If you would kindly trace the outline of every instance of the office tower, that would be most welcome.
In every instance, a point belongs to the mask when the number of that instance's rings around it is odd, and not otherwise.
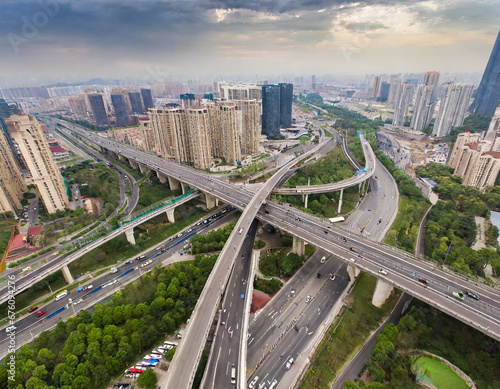
[[[143,114],[144,110],[141,97],[141,93],[137,92],[129,92],[128,94],[130,101],[131,107],[133,114]]]
[[[268,138],[280,137],[280,89],[279,85],[262,85],[262,133],[268,136]]]
[[[440,73],[436,71],[429,71],[424,74],[423,85],[430,86],[435,86],[438,84]]]
[[[399,89],[397,93],[397,99],[395,103],[395,106],[393,122],[392,124],[396,126],[403,126],[408,118],[410,104],[413,96],[414,90],[414,85],[405,83],[399,85]]]
[[[372,96],[373,98],[377,98],[381,82],[381,81],[380,77],[376,76],[374,78],[373,87]]]
[[[211,152],[213,157],[222,158],[227,162],[233,164],[241,160],[240,138],[236,122],[236,104],[231,102],[225,102],[218,104],[211,104],[206,107],[209,114],[210,121],[209,126],[211,145]]]
[[[125,97],[127,95],[121,94],[111,94],[111,101],[114,109],[116,120],[116,125],[120,127],[129,126],[129,116],[127,111],[127,107]]]
[[[441,137],[445,136],[449,134],[453,126],[461,126],[464,120],[467,108],[469,106],[470,100],[473,90],[473,85],[469,84],[446,84],[442,92],[439,109],[434,122],[432,136]]]
[[[279,85],[280,89],[280,124],[281,128],[290,128],[292,125],[292,113],[293,91],[293,84],[287,83],[281,83],[277,85]]]
[[[183,93],[185,94],[180,94],[180,96],[181,104],[182,108],[187,108],[192,107],[196,104],[195,95],[191,93]]]
[[[23,208],[20,201],[23,197],[23,193],[27,191],[27,187],[24,180],[12,148],[7,139],[4,132],[0,130],[0,213],[11,212],[15,213],[17,209]]]
[[[259,142],[262,129],[262,105],[261,101],[253,99],[255,100],[241,100],[235,101],[238,107],[239,113],[237,117],[238,127],[240,132],[241,144],[241,153],[244,155],[250,155],[258,153]]]
[[[317,86],[316,82],[316,78],[315,75],[312,75],[311,80],[311,86],[313,91],[316,90]]]
[[[78,96],[76,97],[70,97],[68,100],[70,108],[73,114],[80,118],[84,118],[87,117],[87,110],[85,101],[84,97]]]
[[[154,103],[151,89],[141,89],[141,94],[144,106],[144,110],[147,112],[149,108],[154,108]]]
[[[98,93],[88,93],[87,96],[94,118],[94,120],[97,126],[104,126],[108,125],[107,113],[102,94]]]
[[[21,155],[24,163],[31,177],[32,181],[37,187],[40,196],[48,212],[53,213],[59,210],[65,210],[68,206],[68,198],[66,194],[66,189],[63,178],[51,153],[40,123],[33,116],[23,116],[15,115],[5,119],[8,129],[18,151]]]
[[[419,131],[423,131],[429,124],[432,119],[434,108],[433,100],[434,90],[434,86],[423,85],[419,85],[417,88],[414,106],[410,126],[414,130]]]
[[[10,109],[7,103],[4,99],[0,99],[0,118],[5,118],[10,116]]]
[[[381,82],[378,92],[377,96],[376,97],[376,101],[385,102],[387,101],[390,89],[390,83],[383,81],[385,82]]]
[[[488,62],[474,100],[470,108],[471,113],[482,115],[493,115],[497,106],[498,106],[500,98],[500,30],[498,35]]]

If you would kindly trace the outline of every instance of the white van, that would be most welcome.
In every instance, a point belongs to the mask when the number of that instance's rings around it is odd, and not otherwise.
[[[118,271],[119,270],[115,267],[113,268],[111,268],[110,272],[113,273],[117,273]]]
[[[232,384],[236,384],[236,368],[234,364],[232,364],[231,371],[231,382]]]

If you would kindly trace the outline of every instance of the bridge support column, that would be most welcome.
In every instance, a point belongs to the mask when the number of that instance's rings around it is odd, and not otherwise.
[[[163,184],[167,182],[167,176],[163,174],[158,171],[157,172],[157,176],[160,182],[161,183]]]
[[[377,307],[381,307],[385,302],[390,295],[393,289],[393,287],[389,284],[385,282],[380,279],[377,279],[377,282],[375,290],[372,299],[372,304]]]
[[[184,194],[188,192],[189,190],[189,186],[186,184],[182,182],[181,181],[182,194]]]
[[[207,210],[215,207],[217,203],[217,198],[216,200],[215,196],[205,193],[206,201]]]
[[[134,234],[133,228],[131,228],[127,230],[126,229],[125,233],[127,240],[130,244],[134,245],[136,244]]]
[[[348,274],[352,282],[360,273],[360,271],[356,266],[349,264],[347,270],[348,270]]]
[[[124,161],[127,159],[125,157],[120,154],[118,154],[118,158],[120,161]]]
[[[149,168],[141,164],[137,164],[139,165],[139,168],[140,172],[144,174],[149,172],[150,170]]]
[[[341,189],[339,199],[338,211],[336,212],[341,213],[342,204],[343,200],[343,195],[344,189]]]
[[[308,194],[304,194],[306,195],[302,195],[302,196],[304,203],[304,207],[307,208],[308,206]]]
[[[294,253],[300,256],[304,255],[305,253],[305,241],[295,236],[293,236],[293,244],[292,248],[293,252]]]
[[[138,168],[138,163],[137,163],[134,161],[129,159],[129,163],[131,167],[135,170],[139,169]]]
[[[72,284],[74,281],[74,280],[68,267],[66,265],[62,267],[62,272],[65,279],[68,284]]]
[[[175,190],[180,189],[180,182],[177,180],[169,176],[168,177],[169,186],[171,190]]]
[[[168,219],[169,223],[175,223],[175,218],[174,216],[175,208],[170,208],[166,210],[166,212]]]

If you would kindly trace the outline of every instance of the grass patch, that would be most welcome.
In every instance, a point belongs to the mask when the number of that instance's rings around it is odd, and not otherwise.
[[[256,276],[254,280],[254,288],[270,295],[273,295],[278,292],[283,285],[283,283],[279,280],[274,278],[269,280],[260,278]]]
[[[358,277],[355,285],[348,299],[347,308],[341,320],[334,322],[328,331],[320,346],[313,357],[314,361],[301,386],[302,389],[315,388],[330,388],[331,384],[341,371],[345,363],[352,358],[365,342],[368,337],[380,324],[396,304],[398,297],[394,292],[381,308],[374,307],[371,302],[376,283],[376,278],[365,273],[361,273]]]
[[[254,244],[254,249],[262,249],[266,245],[264,241],[260,240],[257,240]]]
[[[305,254],[306,258],[307,258],[313,254],[315,252],[316,248],[316,247],[310,244],[306,244],[305,247]]]
[[[430,357],[422,356],[416,361],[413,366],[417,373],[418,379],[430,383],[440,389],[468,389],[469,387],[463,379],[454,371],[441,361]]]
[[[136,246],[131,245],[126,239],[125,234],[120,235],[108,242],[95,249],[73,262],[68,266],[72,274],[79,274],[89,272],[112,265],[118,262],[124,261],[161,242],[186,227],[192,224],[202,217],[212,212],[212,210],[202,211],[192,206],[188,206],[184,205],[177,207],[175,211],[176,223],[171,224],[166,221],[167,217],[164,213],[134,229],[134,234],[136,242]]]
[[[12,228],[18,223],[14,220],[7,219],[9,220],[0,221],[0,252],[3,253],[6,251],[12,232]]]

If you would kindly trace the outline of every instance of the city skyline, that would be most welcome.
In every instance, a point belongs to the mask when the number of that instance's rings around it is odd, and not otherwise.
[[[80,80],[93,77],[136,77],[149,81],[162,76],[192,73],[207,74],[245,73],[250,74],[342,74],[421,72],[434,69],[444,72],[483,72],[498,32],[497,20],[500,15],[500,2],[449,1],[445,2],[421,1],[415,3],[373,2],[357,3],[346,1],[333,4],[318,0],[304,3],[292,1],[248,3],[244,2],[112,1],[27,0],[23,2],[7,1],[0,4],[0,12],[6,16],[0,23],[4,60],[0,66],[3,79],[30,81],[58,76],[61,80]]]

